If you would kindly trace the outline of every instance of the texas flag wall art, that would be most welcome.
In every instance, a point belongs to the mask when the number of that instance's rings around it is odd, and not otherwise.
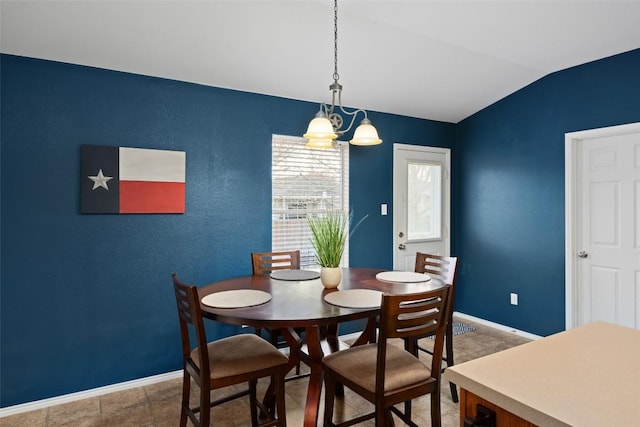
[[[116,214],[185,213],[186,167],[186,152],[180,151],[89,145],[81,145],[81,214]]]

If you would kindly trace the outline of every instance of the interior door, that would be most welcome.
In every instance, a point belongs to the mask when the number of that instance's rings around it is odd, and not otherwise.
[[[577,296],[578,300],[577,325],[599,320],[603,320],[625,326],[640,328],[640,133],[625,133],[582,140],[579,152],[580,166],[579,218],[580,224],[577,248]]]
[[[450,250],[450,150],[442,148],[417,146],[402,144],[394,144],[394,202],[393,206],[394,220],[394,270],[413,271],[415,262],[415,254],[417,251],[449,256]]]
[[[640,122],[616,126],[569,133],[565,135],[566,202],[566,238],[565,242],[566,278],[566,329],[599,319],[640,329]]]

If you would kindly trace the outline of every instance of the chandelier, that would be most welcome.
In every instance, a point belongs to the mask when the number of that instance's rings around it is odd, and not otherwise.
[[[337,0],[334,0],[334,70],[333,77],[334,81],[329,87],[332,93],[332,102],[330,106],[322,102],[318,112],[308,125],[307,132],[302,136],[308,140],[306,146],[314,148],[332,148],[335,144],[335,140],[349,131],[352,127],[359,112],[363,113],[364,117],[354,132],[353,137],[349,142],[354,145],[376,145],[382,142],[378,135],[377,131],[368,118],[365,110],[359,109],[349,112],[342,105],[341,96],[342,86],[339,82],[337,41],[338,37],[337,23],[338,19],[338,11]],[[343,128],[346,123],[340,113],[351,117],[347,127]]]

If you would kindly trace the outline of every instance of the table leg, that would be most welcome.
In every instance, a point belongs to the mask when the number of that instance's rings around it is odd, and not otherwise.
[[[290,350],[289,355],[289,362],[287,366],[287,373],[297,366],[299,362],[299,356],[300,350],[302,346],[302,341],[301,337],[297,334],[295,330],[291,328],[287,328],[279,330],[288,345]]]
[[[293,328],[284,328],[279,331],[289,346],[290,350],[289,355],[289,360],[287,366],[286,372],[289,372],[298,365],[300,351],[302,344],[302,340]],[[273,383],[270,383],[265,393],[263,403],[272,415],[275,413],[275,388]]]
[[[321,326],[310,326],[305,328],[307,353],[304,359],[310,368],[310,373],[305,407],[303,427],[316,427],[318,418],[323,381],[322,359],[324,355],[322,347]],[[288,367],[289,371],[297,365],[301,351],[302,341],[298,334],[292,329],[282,329],[282,335],[291,348]],[[338,324],[326,326],[326,340],[329,346],[328,351],[339,351]],[[371,318],[362,334],[353,345],[361,345],[367,343],[371,334],[375,332],[375,318]],[[265,396],[265,404],[271,411],[275,404],[273,389],[270,385]],[[343,388],[336,391],[336,395],[343,395]]]
[[[352,347],[362,345],[369,343],[374,343],[375,341],[376,328],[377,324],[376,317],[369,317],[365,328],[361,334],[352,345]]]
[[[319,409],[323,378],[322,361],[323,353],[321,347],[321,342],[320,338],[319,327],[306,327],[306,338],[309,355],[309,365],[311,369],[311,374],[309,380],[304,417],[304,427],[316,427]]]

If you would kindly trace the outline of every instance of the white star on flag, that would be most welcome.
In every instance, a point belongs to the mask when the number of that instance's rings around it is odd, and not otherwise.
[[[96,176],[88,176],[88,178],[92,180],[94,182],[92,190],[94,190],[98,188],[98,187],[102,187],[106,189],[107,190],[109,190],[107,183],[110,180],[114,177],[110,177],[104,176],[102,169],[101,168]]]

